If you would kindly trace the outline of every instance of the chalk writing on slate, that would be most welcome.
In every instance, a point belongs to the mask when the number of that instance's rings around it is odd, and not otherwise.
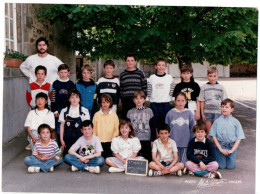
[[[144,159],[129,159],[131,158],[127,159],[126,164],[126,169],[125,173],[127,174],[134,175],[145,176],[147,175],[148,167],[148,161]]]

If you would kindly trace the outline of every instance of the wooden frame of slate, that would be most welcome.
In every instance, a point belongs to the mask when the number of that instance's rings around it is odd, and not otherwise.
[[[148,170],[148,160],[144,159],[135,159],[129,158],[127,159],[126,160],[126,167],[125,174],[129,175],[146,176],[147,176]]]

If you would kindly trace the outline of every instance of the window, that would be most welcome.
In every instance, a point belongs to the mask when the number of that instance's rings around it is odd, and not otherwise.
[[[6,50],[8,49],[12,49],[17,50],[17,31],[16,24],[16,5],[11,3],[6,3],[5,6],[5,44]]]

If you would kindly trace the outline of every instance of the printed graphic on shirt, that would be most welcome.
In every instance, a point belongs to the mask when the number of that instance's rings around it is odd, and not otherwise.
[[[59,94],[68,94],[68,90],[66,89],[61,89],[60,91],[59,89]]]
[[[180,91],[183,92],[186,96],[186,98],[189,102],[191,99],[191,93],[195,91],[191,88],[184,88]]]
[[[194,155],[197,157],[195,158],[202,159],[202,156],[206,157],[207,159],[208,155],[208,150],[206,150],[194,149]]]
[[[95,153],[95,149],[93,145],[87,145],[81,149],[79,153],[80,155],[85,156],[91,155]]]
[[[149,119],[150,119],[149,115],[145,114],[145,112],[142,114],[140,114],[134,113],[130,115],[130,119],[134,129],[134,131],[136,135],[140,133],[140,132],[145,133],[149,132]]]
[[[174,125],[177,124],[177,125],[181,126],[185,124],[189,125],[189,120],[187,119],[182,118],[184,117],[180,117],[176,120],[172,120],[172,122],[170,122]]]
[[[156,89],[164,89],[164,84],[162,83],[157,83],[156,85]]]

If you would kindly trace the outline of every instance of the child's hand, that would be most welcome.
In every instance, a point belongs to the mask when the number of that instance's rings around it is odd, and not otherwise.
[[[63,151],[66,146],[64,140],[61,140],[61,148]]]
[[[234,151],[228,150],[228,154],[232,154],[233,152]]]
[[[122,163],[125,164],[126,164],[126,160],[123,160]]]
[[[197,112],[196,111],[195,118],[196,121],[200,119],[200,114],[201,113]]]
[[[169,169],[167,167],[163,170],[162,171],[163,174],[167,174],[170,173]]]
[[[207,169],[206,165],[201,161],[199,164],[200,165],[200,169],[203,171]]]
[[[223,155],[228,156],[229,154],[229,150],[222,149],[220,150]]]
[[[206,122],[206,118],[204,114],[202,114],[202,118],[204,122]]]
[[[89,159],[85,159],[84,162],[84,163],[88,163],[89,161]]]
[[[32,141],[34,145],[35,145],[35,144],[37,141],[37,139],[33,137],[32,136]]]
[[[54,115],[55,117],[59,117],[59,113],[55,113]]]

